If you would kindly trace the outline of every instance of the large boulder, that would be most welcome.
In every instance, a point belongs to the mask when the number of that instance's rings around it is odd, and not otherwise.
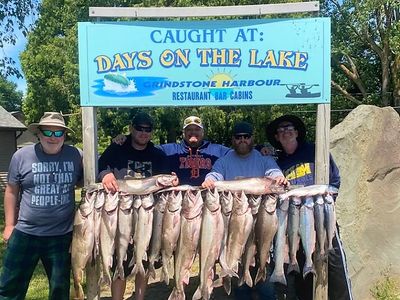
[[[353,288],[354,299],[373,299],[370,290],[383,276],[385,272],[395,279],[400,279],[400,116],[392,107],[381,108],[365,105],[361,105],[355,109],[339,124],[331,130],[331,152],[339,167],[342,181],[340,192],[337,202],[337,214],[348,262],[348,266]]]

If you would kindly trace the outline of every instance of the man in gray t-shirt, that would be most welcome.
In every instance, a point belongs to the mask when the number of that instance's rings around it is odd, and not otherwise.
[[[66,131],[71,130],[66,126],[63,118],[60,113],[46,112],[38,123],[32,124],[27,128],[37,135],[40,142],[34,145],[25,147],[17,151],[13,156],[9,167],[8,180],[4,197],[5,225],[3,237],[7,245],[4,257],[2,273],[0,277],[0,299],[24,299],[34,270],[40,258],[48,276],[50,289],[49,294],[49,299],[69,299],[70,261],[69,249],[72,238],[72,230],[75,204],[74,189],[82,176],[82,152],[76,148],[64,144]]]

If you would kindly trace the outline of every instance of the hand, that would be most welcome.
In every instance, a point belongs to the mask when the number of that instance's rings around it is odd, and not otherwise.
[[[202,187],[205,188],[209,189],[213,189],[215,186],[214,180],[210,179],[206,179],[202,184]]]
[[[112,139],[112,142],[117,144],[119,145],[123,145],[125,142],[127,138],[125,135],[121,134],[118,135]]]
[[[287,179],[283,176],[279,176],[274,178],[275,179],[277,184],[280,185],[289,186],[290,184]]]
[[[173,186],[178,186],[179,184],[179,179],[177,176],[176,179],[173,180],[172,183]],[[176,176],[176,173],[175,172],[171,172],[171,175]]]
[[[274,153],[273,148],[265,146],[264,145],[262,149],[261,147],[260,153],[264,156],[272,155]]]
[[[10,237],[13,231],[15,226],[13,225],[6,225],[3,232],[3,239],[5,243],[6,244],[7,244]]]
[[[119,189],[119,187],[116,179],[113,173],[109,173],[105,175],[102,180],[103,187],[105,188],[106,192],[116,193]]]

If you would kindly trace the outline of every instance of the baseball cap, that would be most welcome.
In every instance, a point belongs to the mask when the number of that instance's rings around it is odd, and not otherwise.
[[[132,125],[147,125],[151,127],[153,127],[153,120],[147,113],[143,112],[138,112],[134,117],[131,122]]]
[[[201,118],[196,116],[190,116],[186,118],[183,123],[183,129],[190,125],[195,125],[203,129],[203,126]]]
[[[236,123],[233,128],[233,135],[243,134],[247,134],[252,135],[253,133],[253,129],[251,124],[250,123],[241,121]]]

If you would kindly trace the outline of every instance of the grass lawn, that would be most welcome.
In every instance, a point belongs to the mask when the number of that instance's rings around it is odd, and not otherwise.
[[[49,289],[47,277],[40,261],[35,270],[29,286],[29,288],[26,297],[27,300],[42,300],[48,298],[48,293]],[[4,225],[4,203],[3,205],[4,192],[0,192],[0,226],[1,234],[3,233]],[[0,266],[2,266],[2,262],[5,249],[5,245],[2,238],[0,240]],[[80,190],[76,192],[76,200],[79,201],[80,199]],[[72,276],[71,279],[71,288],[72,286]]]

